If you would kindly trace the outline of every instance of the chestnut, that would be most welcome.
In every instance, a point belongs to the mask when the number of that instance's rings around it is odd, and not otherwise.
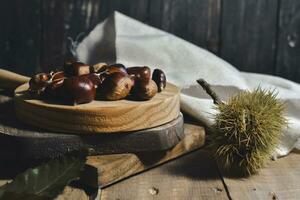
[[[132,91],[132,96],[138,99],[139,100],[148,100],[155,96],[158,90],[158,88],[156,84],[153,80],[150,80],[148,83],[144,82],[137,82],[134,86],[133,90]]]
[[[93,83],[88,77],[84,76],[73,76],[64,80],[62,85],[61,88],[62,93],[63,91],[62,98],[67,104],[78,105],[76,104],[88,103],[94,100],[95,98],[96,93],[96,89]]]
[[[41,96],[46,99],[50,99],[55,100],[60,99],[63,93],[62,89],[61,91],[61,86],[63,85],[65,78],[57,78],[55,79],[54,79],[49,83],[44,91]]]
[[[117,100],[122,99],[128,96],[134,83],[133,79],[128,75],[124,73],[120,72],[117,72],[113,73],[107,77],[105,79],[102,83],[100,89],[99,87],[99,92],[102,97],[107,100]]]
[[[155,69],[152,74],[152,80],[156,83],[158,88],[158,92],[161,92],[166,86],[166,78],[165,74],[162,70],[158,69]]]
[[[59,79],[65,79],[66,77],[64,72],[62,71],[58,71],[54,72],[50,72],[51,77],[51,81],[55,81]]]
[[[105,72],[104,75],[105,76],[111,75],[112,74],[116,72],[127,74],[127,72],[125,66],[121,64],[115,63],[117,64],[113,64],[102,67],[98,72],[98,73],[102,73]]]
[[[151,77],[151,71],[149,67],[145,66],[143,67],[130,67],[126,69],[128,74],[134,78],[135,82],[143,82],[148,83],[150,81]]]
[[[99,88],[98,87],[102,82],[103,80],[101,76],[95,73],[89,73],[91,74],[82,75],[82,77],[86,77],[92,81],[94,85],[95,88]]]
[[[96,73],[100,72],[103,67],[107,66],[107,64],[105,63],[98,63],[91,66],[91,73]]]
[[[87,74],[91,73],[90,72],[90,66],[81,62],[76,61],[76,62],[71,63],[67,63],[67,65],[65,62],[64,68],[64,72],[65,76],[70,77],[75,76],[79,76]]]
[[[44,73],[40,73],[35,75],[30,79],[29,84],[29,91],[30,91],[34,93],[40,94],[41,92],[45,90],[46,86],[47,86],[51,76],[49,75],[51,74]]]

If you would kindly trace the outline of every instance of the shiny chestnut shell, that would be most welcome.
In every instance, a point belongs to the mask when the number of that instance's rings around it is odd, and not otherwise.
[[[91,66],[91,73],[96,73],[100,72],[102,68],[107,66],[107,64],[105,63],[98,63]]]
[[[132,90],[132,97],[137,100],[148,100],[155,96],[158,90],[156,83],[152,80],[151,79],[148,83],[142,82],[135,83],[135,84]]]
[[[112,74],[116,72],[127,74],[127,72],[125,66],[121,64],[116,63],[116,64],[107,65],[102,67],[98,72],[105,72],[104,75],[107,76]]]
[[[55,100],[57,101],[60,100],[63,93],[62,89],[61,91],[61,86],[62,86],[65,79],[56,79],[49,83],[42,94],[42,97],[46,99]]]
[[[64,80],[62,87],[63,95],[62,97],[65,103],[73,105],[79,104],[88,103],[94,100],[95,98],[96,93],[96,89],[93,83],[88,77],[84,76],[74,76]]]
[[[103,98],[107,100],[119,100],[127,97],[129,94],[131,90],[134,83],[133,79],[128,75],[121,72],[116,72],[105,78],[105,79],[102,83],[99,89],[99,93],[101,96]]]
[[[29,89],[31,92],[35,92],[39,94],[40,93],[45,89],[48,84],[48,82],[51,76],[49,74],[45,73],[40,73],[35,75],[30,79],[29,84]]]
[[[128,74],[134,78],[135,82],[141,82],[148,83],[150,81],[151,77],[151,71],[149,67],[145,66],[141,67],[130,67],[126,69]]]
[[[53,72],[49,73],[51,74],[51,80],[54,81],[59,80],[57,79],[62,79],[66,78],[65,73],[62,71],[56,71],[58,72]]]
[[[82,77],[86,77],[92,81],[93,83],[95,88],[99,88],[98,87],[102,82],[103,81],[101,77],[102,76],[100,76],[95,73],[89,73],[91,74],[82,75]]]
[[[153,72],[152,76],[152,80],[156,83],[158,88],[158,92],[161,92],[166,86],[166,78],[165,74],[162,70],[158,69],[155,69]]]

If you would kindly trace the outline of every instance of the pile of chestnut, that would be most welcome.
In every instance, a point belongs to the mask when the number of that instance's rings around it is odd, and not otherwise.
[[[112,64],[100,63],[90,66],[79,61],[69,60],[64,63],[63,71],[53,71],[49,73],[39,73],[32,77],[29,83],[29,91],[41,98],[55,100],[65,104],[74,105],[92,102],[96,97],[105,100],[118,100],[128,98],[135,100],[150,100],[157,92],[161,92],[166,86],[166,77],[163,71],[159,69],[155,69],[152,74],[150,68],[145,66],[141,67],[130,67],[126,68],[123,64]]]

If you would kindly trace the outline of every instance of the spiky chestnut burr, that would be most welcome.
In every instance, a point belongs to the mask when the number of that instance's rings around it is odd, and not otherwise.
[[[199,79],[197,81],[210,96],[213,99],[217,113],[214,117],[216,122],[210,127],[211,144],[209,145],[214,150],[216,159],[220,168],[229,174],[242,175],[249,175],[258,172],[258,170],[266,164],[279,141],[283,128],[287,125],[287,121],[284,115],[285,105],[283,102],[277,99],[277,95],[274,91],[258,88],[252,91],[243,91],[232,97],[226,102],[222,102],[206,81]]]

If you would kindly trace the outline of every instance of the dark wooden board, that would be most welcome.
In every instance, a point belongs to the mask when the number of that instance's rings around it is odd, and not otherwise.
[[[281,5],[279,11],[279,19],[278,26],[279,24],[277,55],[276,74],[298,82],[300,81],[300,21],[300,0],[284,0],[286,1],[281,1]]]
[[[183,129],[183,119],[182,115],[173,121],[161,126],[149,129],[119,134],[80,135],[49,132],[24,125],[17,121],[14,113],[13,102],[8,98],[2,98],[3,102],[0,105],[0,157],[3,158],[34,159],[41,159],[49,157],[55,157],[65,153],[85,147],[94,149],[94,154],[101,154],[122,153],[148,151],[161,150],[165,150],[170,148],[177,144],[184,136]]]
[[[43,1],[39,0],[27,0],[25,4],[22,0],[11,0],[2,3],[0,9],[0,22],[1,26],[0,37],[0,63],[2,68],[28,75],[35,71],[47,70],[51,67],[59,67],[66,56],[70,56],[68,37],[75,38],[83,32],[78,42],[98,23],[107,17],[116,10],[145,23],[169,32],[215,53],[232,64],[240,70],[274,74],[300,82],[298,65],[299,61],[297,54],[299,50],[299,0],[287,0],[283,1],[277,0],[194,0],[185,1],[179,0],[70,0],[66,1],[56,0]]]
[[[39,66],[39,57],[41,46],[40,47],[41,24],[40,20],[41,18],[41,0],[31,0],[27,1],[19,0],[11,0],[7,1],[2,1],[0,8],[0,66],[5,69],[18,71],[19,73],[28,75],[34,73]]]
[[[67,57],[71,57],[71,53],[69,49],[71,43],[69,38],[76,40],[77,35],[81,33],[83,34],[81,38],[82,40],[89,30],[91,22],[95,13],[98,13],[99,1],[95,0],[72,0],[68,1],[52,0],[48,0],[46,1],[42,1],[42,6],[41,8],[43,15],[42,19],[43,31],[41,35],[42,39],[42,51],[40,59],[43,70],[46,71],[54,67],[61,67],[65,58]]]
[[[223,0],[222,16],[221,39],[221,57],[241,70],[246,71],[266,73],[270,74],[274,73],[276,40],[277,20],[277,14],[278,4],[276,0]]]
[[[197,45],[207,49],[215,53],[217,53],[219,49],[219,29],[220,25],[221,5],[221,0],[200,0],[202,1],[196,0],[183,1],[181,0],[159,0],[154,0],[149,5],[149,16],[147,22],[148,24],[174,34],[191,42]]]
[[[115,11],[118,11],[136,19],[143,22],[147,23],[148,17],[148,7],[150,3],[151,0],[112,0],[106,1],[108,0],[102,0],[101,4],[100,5],[100,13],[99,20],[103,20]]]

